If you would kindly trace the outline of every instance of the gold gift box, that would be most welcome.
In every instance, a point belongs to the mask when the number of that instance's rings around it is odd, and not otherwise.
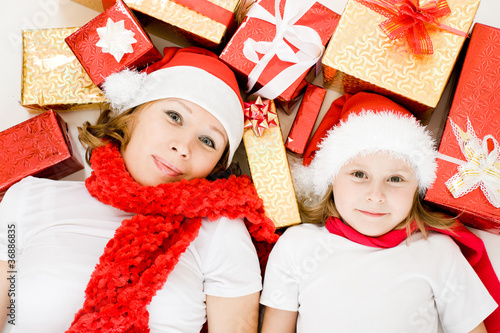
[[[293,185],[289,166],[278,118],[276,117],[277,126],[266,129],[261,136],[256,136],[252,129],[245,129],[243,136],[243,140],[253,182],[256,188],[258,194],[263,201],[265,210],[268,217],[272,219],[277,228],[301,223],[295,191]],[[274,113],[276,113],[275,104],[271,99],[271,107]]]
[[[146,17],[137,16],[147,31],[158,36],[172,41],[184,46],[192,44],[203,46],[210,49],[216,49],[221,47],[228,27],[187,7],[170,0],[124,0],[125,4],[137,13],[146,15]],[[227,10],[234,13],[237,11],[240,0],[205,0]],[[101,11],[103,10],[102,0],[72,0],[93,9]]]
[[[383,94],[406,106],[418,116],[435,108],[443,92],[466,37],[443,30],[434,25],[426,24],[435,52],[431,55],[413,55],[403,40],[390,41],[378,25],[387,18],[354,0],[349,0],[342,15],[338,26],[328,46],[322,61],[325,86],[334,89],[343,88],[344,92],[355,93],[361,91],[371,91]],[[467,33],[471,26],[480,1],[476,0],[447,0],[452,13],[439,19],[440,23]],[[420,0],[420,6],[426,5],[431,0]]]
[[[58,28],[56,29],[28,30],[23,31],[23,59],[21,103],[30,113],[40,113],[50,109],[63,111],[98,108],[106,102],[104,94],[92,81],[74,54],[66,44],[64,39],[79,28]]]

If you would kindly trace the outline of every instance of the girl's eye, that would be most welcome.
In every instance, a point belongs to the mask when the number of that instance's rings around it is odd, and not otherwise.
[[[208,137],[200,137],[200,141],[204,144],[208,146],[208,147],[215,148],[215,144],[214,144],[213,140]]]
[[[181,123],[182,121],[182,116],[178,113],[174,111],[167,111],[166,113],[173,121],[177,123]]]
[[[398,183],[403,181],[403,178],[399,176],[393,176],[389,178],[389,182],[391,182]]]
[[[366,176],[364,172],[358,171],[356,171],[352,173],[353,176],[357,178],[366,178]]]

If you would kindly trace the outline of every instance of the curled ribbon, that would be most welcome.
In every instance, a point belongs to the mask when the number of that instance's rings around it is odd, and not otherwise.
[[[424,23],[433,24],[444,30],[448,31],[463,37],[467,37],[467,33],[443,24],[436,22],[438,18],[448,15],[451,11],[446,0],[435,0],[431,1],[426,5],[420,7],[419,0],[356,0],[361,4],[388,18],[379,25],[379,26],[386,35],[392,40],[404,38],[407,42],[411,51],[417,55],[426,55],[433,54],[433,47],[431,39]]]
[[[247,129],[252,128],[254,133],[259,138],[266,129],[278,126],[277,121],[277,113],[273,111],[270,107],[270,100],[262,101],[261,97],[257,97],[256,102],[244,102],[244,113],[245,119],[244,128]]]
[[[467,132],[464,131],[450,119],[451,124],[456,138],[463,154],[468,162],[462,162],[458,168],[458,172],[445,183],[454,198],[460,197],[470,192],[478,187],[480,187],[488,201],[496,208],[500,208],[500,161],[499,157],[500,151],[499,145],[496,139],[491,135],[486,135],[482,140],[478,139],[473,129],[469,119],[467,119]],[[488,139],[493,143],[493,148],[490,153],[488,146]]]
[[[306,71],[320,60],[324,50],[320,35],[313,29],[307,26],[294,24],[315,4],[316,0],[286,1],[282,17],[279,10],[280,0],[275,0],[275,11],[274,16],[258,3],[254,3],[246,16],[263,20],[276,26],[276,33],[272,42],[258,41],[248,38],[244,43],[243,53],[246,58],[257,64],[248,76],[247,92],[251,91],[262,73],[275,54],[281,61],[293,63],[290,67],[286,68],[255,93],[268,99],[275,99],[283,92]],[[287,42],[300,50],[296,53]],[[259,61],[259,54],[263,55]]]

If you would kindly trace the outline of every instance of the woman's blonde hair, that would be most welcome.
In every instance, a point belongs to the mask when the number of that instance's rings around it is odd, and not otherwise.
[[[119,147],[125,149],[130,141],[134,126],[135,121],[139,112],[152,102],[148,102],[128,110],[118,115],[114,115],[109,108],[101,112],[98,119],[95,124],[91,124],[87,121],[80,127],[78,127],[79,134],[78,139],[86,149],[86,153],[85,157],[86,161],[89,165],[93,149],[106,145],[107,142],[112,141],[118,144]],[[211,179],[226,178],[232,174],[239,175],[241,172],[237,163],[232,163],[227,169],[226,167],[229,156],[229,143],[225,149],[220,159],[208,177],[206,178]]]
[[[413,203],[409,213],[405,220],[404,220],[394,228],[399,229],[406,228],[409,236],[411,232],[410,225],[412,221],[415,221],[419,230],[421,231],[425,238],[427,238],[427,234],[426,227],[430,227],[438,229],[450,229],[455,222],[456,218],[451,217],[439,212],[434,211],[422,202],[417,188],[414,195]],[[304,202],[298,202],[302,220],[305,223],[324,224],[327,218],[330,216],[341,218],[336,208],[333,195],[333,186],[330,186],[326,194],[325,194],[317,205],[310,207],[304,204]]]

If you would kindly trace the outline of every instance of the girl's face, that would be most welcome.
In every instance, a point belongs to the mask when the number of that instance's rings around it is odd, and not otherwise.
[[[132,135],[127,147],[121,152],[126,166],[133,179],[141,185],[150,186],[187,179],[203,178],[209,175],[221,157],[228,143],[227,135],[224,128],[218,120],[210,113],[196,104],[183,99],[170,98],[155,101],[146,105],[138,111],[137,117],[132,125]]]
[[[378,152],[374,154],[356,158],[346,165],[342,167],[333,184],[333,195],[336,208],[342,220],[360,233],[369,236],[380,236],[392,230],[409,215],[418,183],[412,168],[401,159],[388,157],[386,153]]]

